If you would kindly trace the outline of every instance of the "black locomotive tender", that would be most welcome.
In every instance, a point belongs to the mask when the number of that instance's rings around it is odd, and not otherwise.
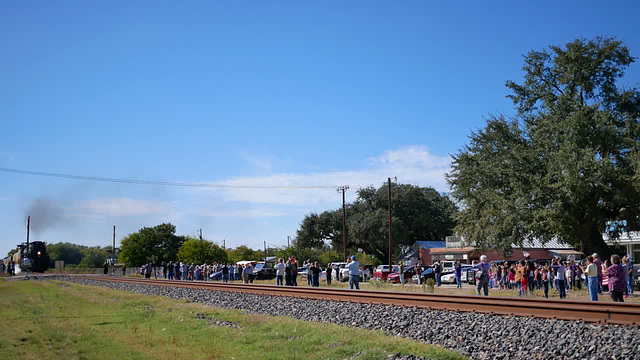
[[[45,242],[41,241],[32,241],[34,242],[25,243],[18,245],[18,250],[12,257],[13,263],[19,265],[21,269],[33,272],[45,272],[49,267],[49,256],[47,255]],[[30,259],[26,261],[26,263],[24,259]]]

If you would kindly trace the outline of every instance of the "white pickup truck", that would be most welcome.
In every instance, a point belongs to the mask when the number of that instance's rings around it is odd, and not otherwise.
[[[350,273],[348,268],[347,267],[348,263],[339,263],[342,264],[339,269],[339,274],[338,279],[339,281],[344,282],[349,280]],[[366,269],[360,269],[360,281],[367,281],[371,278],[371,274],[370,270]]]

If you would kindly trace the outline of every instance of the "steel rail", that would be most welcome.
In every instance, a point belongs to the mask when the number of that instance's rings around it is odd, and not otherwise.
[[[288,296],[301,298],[375,304],[382,304],[423,308],[484,313],[492,314],[534,317],[616,324],[640,325],[640,304],[607,302],[592,302],[505,297],[489,297],[380,291],[319,288],[301,287],[288,287],[268,285],[189,281],[182,281],[128,278],[108,276],[76,276],[96,280],[142,284],[184,287],[220,291],[230,291],[279,296]]]

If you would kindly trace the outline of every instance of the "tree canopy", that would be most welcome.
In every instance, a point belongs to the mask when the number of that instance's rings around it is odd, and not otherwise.
[[[449,198],[440,194],[432,188],[403,184],[392,184],[392,244],[394,257],[419,240],[443,240],[445,236],[451,235],[455,224],[453,218],[457,208]],[[388,185],[386,184],[378,188],[370,187],[359,189],[357,200],[347,205],[347,247],[351,253],[359,249],[380,259],[388,259]],[[302,221],[293,243],[294,247],[299,248],[333,250],[342,258],[342,208],[335,210],[308,214]]]
[[[183,243],[178,252],[177,256],[179,261],[196,264],[211,263],[215,262],[220,263],[226,263],[228,259],[227,254],[221,247],[209,241],[192,238],[190,238]]]
[[[579,39],[562,46],[552,46],[547,50],[529,52],[524,58],[524,83],[506,82],[518,114],[509,120],[502,115],[490,116],[484,129],[472,132],[469,144],[455,154],[451,172],[447,176],[455,197],[463,207],[457,217],[457,232],[480,247],[511,253],[512,244],[523,246],[529,238],[544,240],[557,239],[589,252],[596,251],[606,256],[608,249],[601,235],[608,221],[626,220],[630,230],[637,228],[640,197],[638,182],[640,158],[640,93],[638,89],[619,85],[624,72],[634,61],[625,45],[616,39],[599,37],[592,40]]]
[[[145,227],[135,233],[130,234],[123,239],[121,243],[121,251],[119,261],[125,263],[129,266],[138,266],[150,262],[154,256],[157,264],[165,261],[176,261],[179,249],[188,238],[184,236],[179,236],[175,235],[176,227],[170,223],[166,223],[152,227]]]

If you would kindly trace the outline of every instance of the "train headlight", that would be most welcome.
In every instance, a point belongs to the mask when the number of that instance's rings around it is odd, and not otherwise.
[[[37,254],[39,257],[41,255],[41,251],[38,251]]]

